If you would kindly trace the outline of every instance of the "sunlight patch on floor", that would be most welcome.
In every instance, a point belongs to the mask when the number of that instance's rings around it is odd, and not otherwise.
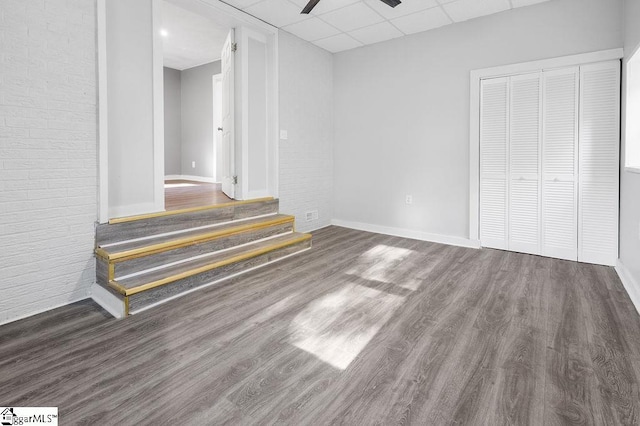
[[[358,259],[354,267],[346,271],[347,274],[357,276],[364,279],[388,283],[391,283],[391,276],[395,269],[412,254],[415,252],[411,250],[379,244],[361,255]]]
[[[351,283],[342,288],[315,300],[296,316],[290,325],[291,341],[293,345],[314,355],[321,360],[328,363],[334,367],[344,370],[359,354],[404,301],[404,297],[380,291],[359,285]]]
[[[164,186],[165,189],[172,188],[176,188],[189,187],[198,186],[197,184],[193,183],[165,183]]]

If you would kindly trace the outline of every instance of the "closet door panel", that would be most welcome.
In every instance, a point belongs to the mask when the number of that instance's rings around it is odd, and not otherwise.
[[[486,247],[501,249],[507,249],[507,226],[508,220],[507,207],[508,139],[508,78],[499,78],[497,79],[483,80],[481,87],[481,115],[480,119],[481,133],[480,141],[481,145],[480,166],[480,237],[482,245]]]
[[[580,124],[579,147],[579,195],[578,260],[585,262],[610,265],[615,265],[618,255],[618,215],[619,193],[620,103],[620,61],[580,66]]]
[[[578,130],[578,108],[579,68],[566,69],[544,72],[542,79],[543,83],[542,182],[542,255],[577,261],[577,206]]]
[[[509,250],[535,254],[540,254],[540,183],[539,179],[540,169],[540,110],[541,94],[540,73],[511,77],[510,92],[510,132],[509,155],[510,180],[509,185]]]

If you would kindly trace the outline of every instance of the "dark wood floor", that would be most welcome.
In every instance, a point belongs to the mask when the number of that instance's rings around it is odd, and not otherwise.
[[[224,194],[221,189],[221,184],[217,183],[207,183],[184,180],[169,180],[165,182],[165,210],[177,210],[186,208],[206,206],[220,204],[229,202],[233,200]]]
[[[125,320],[112,320],[88,301],[0,327],[0,405],[60,406],[61,424],[314,424],[379,425],[402,424],[533,425],[580,424],[589,425],[638,424],[640,420],[640,319],[612,269],[507,252],[466,249],[330,227],[314,233],[314,249],[274,265],[271,270],[255,271],[219,286],[196,292]]]

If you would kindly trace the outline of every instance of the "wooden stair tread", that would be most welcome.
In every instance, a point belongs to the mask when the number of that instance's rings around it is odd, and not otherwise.
[[[164,251],[187,245],[195,244],[240,233],[264,228],[294,221],[295,216],[276,214],[265,217],[255,218],[238,222],[232,222],[212,227],[190,230],[183,232],[148,239],[126,242],[105,247],[99,247],[95,250],[97,255],[109,261],[116,261],[139,257]]]
[[[125,295],[132,295],[194,275],[266,253],[311,239],[311,234],[293,232],[264,241],[259,241],[209,256],[191,260],[178,264],[110,282],[109,285],[117,291]]]

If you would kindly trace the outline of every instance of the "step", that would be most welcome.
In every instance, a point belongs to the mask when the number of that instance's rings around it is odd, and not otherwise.
[[[295,217],[287,215],[278,214],[269,216],[236,222],[223,223],[217,226],[201,229],[189,230],[176,234],[164,235],[149,239],[130,241],[95,249],[99,269],[107,268],[106,281],[108,281],[149,269],[222,250],[287,233],[293,232]]]
[[[125,314],[133,314],[193,290],[240,274],[307,249],[311,247],[311,235],[293,232],[270,239],[255,242],[219,253],[214,253],[210,256],[194,259],[180,264],[174,265],[118,280],[111,280],[106,287],[111,292],[118,295],[125,305]]]
[[[255,217],[278,214],[279,201],[270,197],[257,199],[231,202],[217,205],[161,212],[109,220],[109,224],[99,224],[96,228],[96,247],[101,247],[126,241],[151,237],[172,232],[180,232],[188,229],[212,226],[222,223],[242,220]]]

